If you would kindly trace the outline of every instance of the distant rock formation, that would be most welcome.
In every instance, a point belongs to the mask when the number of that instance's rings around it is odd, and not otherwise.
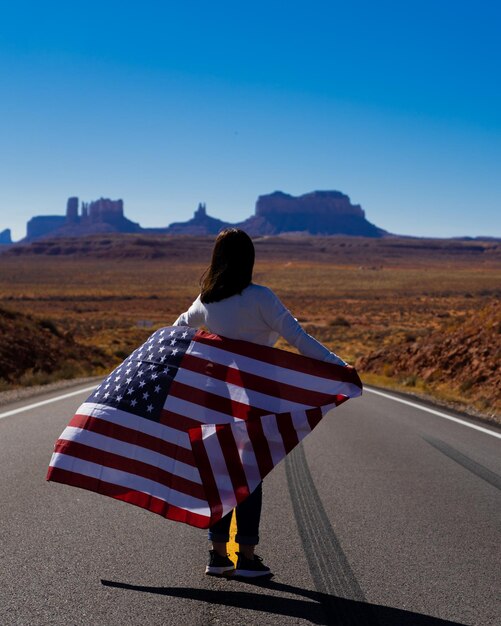
[[[315,191],[296,197],[277,190],[276,192],[266,195],[259,196],[256,205],[255,215],[268,217],[280,214],[294,214],[298,215],[307,214],[329,215],[333,214],[344,215],[354,215],[360,217],[365,217],[364,212],[359,205],[352,205],[348,196],[338,191]]]
[[[205,203],[199,203],[197,210],[195,211],[192,219],[186,222],[171,223],[165,231],[167,234],[202,235],[216,234],[222,229],[232,225],[215,218],[207,215]]]
[[[47,236],[78,236],[102,233],[120,232],[127,233],[142,232],[140,225],[131,221],[124,216],[123,199],[113,200],[104,198],[88,203],[82,202],[81,209],[81,214],[79,214],[79,197],[69,197],[67,203],[66,216],[37,216],[30,219],[27,225],[27,232],[26,241],[30,241]]]
[[[0,245],[3,245],[12,244],[11,234],[11,230],[10,229],[6,229],[0,232]]]
[[[208,215],[205,203],[200,203],[194,213],[193,218],[185,222],[175,222],[164,228],[143,228],[125,217],[123,200],[111,200],[105,197],[89,203],[83,202],[79,212],[79,200],[76,196],[68,198],[65,216],[50,215],[32,217],[28,222],[26,242],[49,236],[79,236],[112,232],[181,235],[214,235],[227,226],[237,226],[245,230],[252,236],[278,235],[284,233],[294,233],[316,235],[343,235],[373,237],[379,237],[389,234],[368,221],[360,205],[352,205],[348,196],[338,191],[315,191],[296,197],[279,191],[269,194],[259,196],[256,203],[255,214],[239,224],[231,224]]]
[[[369,222],[365,217],[365,213],[360,206],[351,204],[349,197],[338,191],[316,191],[295,197],[277,190],[271,194],[259,196],[256,204],[255,215],[238,225],[252,235],[267,235],[291,232],[303,233],[315,235],[350,235],[372,237],[381,237],[387,233]]]
[[[26,240],[30,241],[50,234],[51,235],[56,233],[60,228],[64,226],[66,219],[64,216],[46,215],[42,216],[35,216],[30,219],[27,224],[27,233]]]
[[[252,236],[276,235],[284,233],[296,233],[316,235],[344,235],[374,237],[385,236],[386,232],[369,222],[365,217],[365,213],[360,206],[351,204],[349,197],[338,191],[316,191],[297,197],[278,191],[271,194],[259,196],[255,208],[255,214],[243,222],[232,224],[207,216],[205,204],[200,204],[192,219],[186,222],[178,222],[170,225],[165,231],[169,234],[177,234],[196,235],[215,234],[225,227],[232,226],[240,227]]]

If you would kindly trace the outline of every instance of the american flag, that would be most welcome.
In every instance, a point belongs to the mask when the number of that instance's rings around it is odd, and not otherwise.
[[[269,347],[223,337],[187,327],[171,327],[158,330],[105,379],[81,406],[56,443],[46,479],[104,494],[144,508],[168,518],[202,528],[209,527],[248,496],[262,480],[315,426],[326,412],[350,398],[362,394],[362,384],[355,370]]]

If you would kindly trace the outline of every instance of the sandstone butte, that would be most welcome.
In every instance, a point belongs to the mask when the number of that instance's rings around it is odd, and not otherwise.
[[[47,237],[71,237],[110,233],[137,233],[183,235],[212,235],[229,226],[237,226],[245,230],[252,236],[275,235],[286,233],[297,233],[315,235],[342,235],[372,237],[376,238],[389,234],[367,220],[361,206],[352,204],[348,196],[338,191],[316,191],[295,197],[280,191],[258,197],[254,215],[241,222],[229,223],[208,215],[205,204],[200,203],[192,218],[185,222],[177,222],[163,228],[145,228],[125,217],[123,200],[112,200],[104,198],[80,205],[78,197],[69,197],[65,215],[46,215],[36,216],[28,220],[26,242]],[[0,239],[0,243],[11,244],[8,228]]]

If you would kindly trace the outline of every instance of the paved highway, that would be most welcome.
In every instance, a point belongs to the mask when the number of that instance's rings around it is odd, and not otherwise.
[[[39,396],[0,408],[0,625],[36,625],[246,625],[319,624],[401,626],[434,626],[452,624],[487,626],[501,624],[500,590],[499,523],[501,507],[501,438],[498,430],[469,427],[475,423],[448,420],[437,414],[371,391],[332,412],[293,454],[265,480],[260,552],[276,575],[271,581],[260,585],[203,576],[208,547],[204,531],[164,520],[148,512],[96,494],[44,481],[53,444],[88,391],[76,389]]]

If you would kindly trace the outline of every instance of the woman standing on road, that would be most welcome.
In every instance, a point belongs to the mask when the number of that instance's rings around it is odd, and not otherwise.
[[[234,228],[229,228],[220,232],[216,239],[210,265],[201,278],[201,293],[186,312],[179,316],[174,325],[198,328],[204,326],[212,333],[232,339],[244,340],[272,347],[281,335],[303,355],[325,361],[342,365],[346,363],[303,330],[297,321],[269,288],[252,283],[252,275],[255,257],[254,247],[251,239],[244,231]],[[247,499],[236,507],[237,536],[236,541],[239,545],[238,558],[236,568],[228,556],[227,551],[232,512],[228,513],[210,528],[208,537],[212,544],[209,562],[205,570],[206,574],[218,576],[231,575],[252,578],[271,575],[270,570],[254,552],[259,540],[259,528],[262,500],[261,483]]]

